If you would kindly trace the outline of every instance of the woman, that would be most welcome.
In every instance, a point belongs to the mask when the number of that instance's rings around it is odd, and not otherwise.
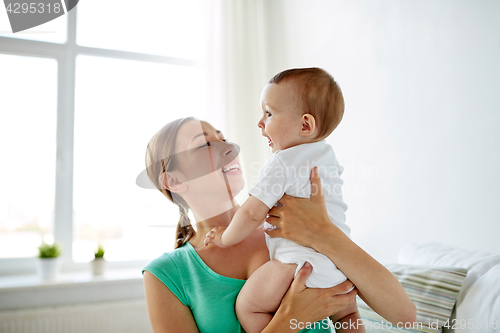
[[[150,180],[166,197],[179,206],[180,217],[176,250],[158,257],[144,268],[144,279],[148,311],[154,332],[237,332],[241,330],[234,311],[236,296],[246,280],[255,270],[269,260],[263,229],[259,228],[243,241],[232,247],[203,246],[205,236],[213,227],[227,227],[238,207],[232,198],[243,189],[244,184],[235,146],[226,143],[223,135],[209,124],[189,117],[172,122],[161,129],[149,142],[146,157],[147,172]],[[262,332],[296,332],[307,323],[315,322],[334,314],[353,302],[357,293],[376,311],[393,323],[415,321],[415,308],[398,281],[382,266],[358,247],[333,224],[329,222],[321,193],[317,193],[310,200],[287,197],[282,198],[283,207],[273,208],[267,221],[280,229],[267,231],[269,235],[291,239],[300,244],[311,247],[328,256],[351,280],[329,289],[306,289],[304,283],[312,267],[304,267],[294,280],[272,320]],[[302,332],[332,332],[326,325],[316,325],[314,329]],[[196,220],[196,233],[191,225],[187,216],[188,209],[191,209]],[[321,188],[320,179],[312,176],[313,187]],[[353,282],[358,288],[346,294],[342,294],[351,289]]]

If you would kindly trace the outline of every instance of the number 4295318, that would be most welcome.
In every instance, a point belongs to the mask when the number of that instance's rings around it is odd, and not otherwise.
[[[456,318],[452,320],[448,320],[443,326],[444,327],[454,329],[465,329],[465,328],[477,330],[491,328],[496,329],[500,326],[497,318],[488,322],[488,320],[472,319],[467,320],[463,319],[457,320]]]
[[[38,13],[42,14],[43,13],[55,13],[57,14],[63,11],[62,5],[59,3],[50,3],[46,4],[42,3],[9,3],[7,7],[6,6],[6,11],[10,14],[23,14],[29,13],[33,14]]]

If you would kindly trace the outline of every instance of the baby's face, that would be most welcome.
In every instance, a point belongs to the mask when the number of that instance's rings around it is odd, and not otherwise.
[[[268,144],[271,148],[273,153],[278,150],[282,150],[292,147],[301,143],[301,136],[299,135],[301,128],[301,114],[297,107],[296,97],[294,96],[293,91],[289,83],[282,83],[278,84],[267,84],[264,89],[261,96],[261,104],[263,112],[263,117],[258,121],[258,126],[262,131],[262,135],[268,138]]]

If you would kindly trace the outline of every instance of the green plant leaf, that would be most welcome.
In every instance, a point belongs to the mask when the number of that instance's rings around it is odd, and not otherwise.
[[[62,250],[61,246],[57,243],[50,245],[44,242],[38,247],[39,253],[38,257],[41,258],[56,258],[60,256],[62,252]]]
[[[97,258],[103,258],[103,257],[105,253],[105,252],[102,246],[100,245],[99,244],[98,251],[94,253],[96,259]]]

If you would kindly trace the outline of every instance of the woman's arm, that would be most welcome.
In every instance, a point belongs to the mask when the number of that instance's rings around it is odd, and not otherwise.
[[[155,276],[146,270],[144,273],[144,282],[147,306],[150,320],[152,327],[154,333],[172,333],[176,332],[197,333],[199,332],[196,324],[189,308],[182,304],[176,296],[159,280]]]
[[[312,265],[304,265],[297,274],[289,289],[282,300],[280,306],[270,322],[261,333],[288,332],[297,332],[308,324],[313,325],[314,322],[324,319],[333,313],[339,312],[355,302],[357,290],[355,289],[347,293],[354,285],[348,280],[339,285],[329,288],[307,288],[305,285],[307,278],[312,271]]]
[[[286,238],[305,246],[311,247],[330,258],[335,264],[354,284],[358,290],[360,297],[373,309],[391,323],[405,322],[416,322],[416,308],[397,279],[384,267],[347,237],[340,229],[329,220],[322,191],[321,181],[314,167],[311,173],[312,195],[308,200],[284,195],[280,202],[284,207],[274,207],[269,212],[269,216],[265,221],[280,228],[266,231],[270,236]]]

